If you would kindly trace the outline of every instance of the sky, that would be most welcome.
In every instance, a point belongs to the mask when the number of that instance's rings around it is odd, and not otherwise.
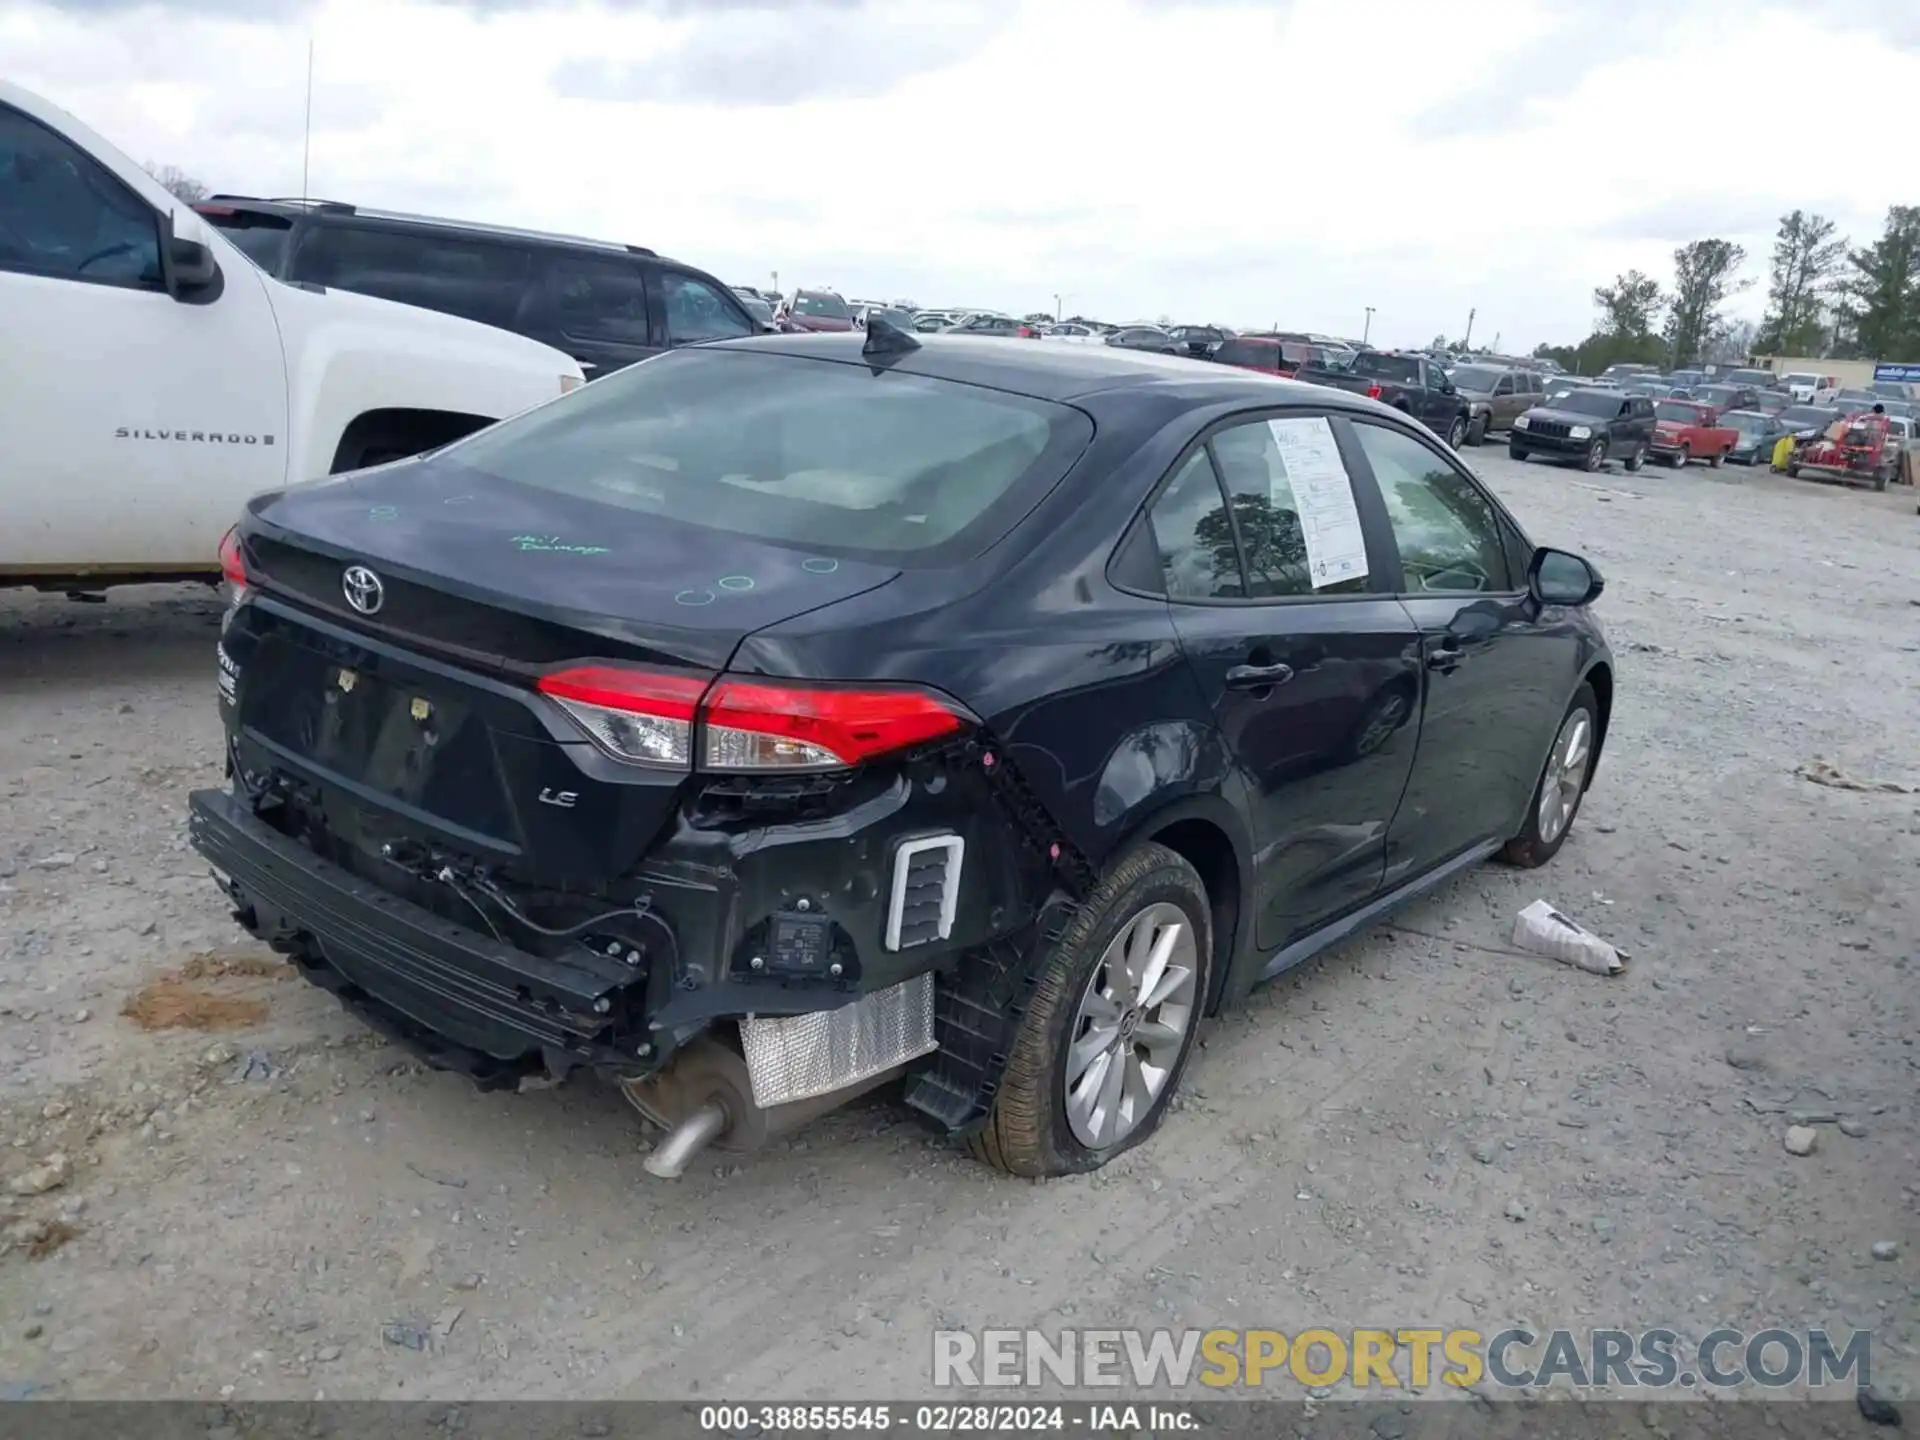
[[[300,194],[309,40],[314,58],[309,194],[366,204],[648,244],[735,284],[831,286],[858,298],[1068,314],[1327,331],[1390,345],[1472,336],[1511,352],[1581,339],[1593,326],[1592,288],[1631,266],[1668,280],[1675,245],[1712,233],[1746,246],[1751,284],[1728,314],[1757,320],[1765,304],[1765,262],[1779,215],[1795,207],[1826,213],[1860,244],[1876,237],[1888,205],[1920,202],[1908,150],[1880,164],[1888,136],[1909,145],[1913,96],[1920,96],[1920,0],[1447,0],[289,0],[0,0],[0,74],[66,107],[137,159],[178,166],[218,190],[260,195]]]

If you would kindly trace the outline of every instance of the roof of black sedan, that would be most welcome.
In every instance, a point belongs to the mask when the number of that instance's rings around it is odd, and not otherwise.
[[[1256,399],[1271,394],[1278,403],[1310,394],[1317,402],[1361,409],[1346,392],[1297,383],[1214,362],[1108,346],[1077,345],[1039,340],[916,334],[919,349],[880,357],[878,363],[904,372],[1010,391],[1045,400],[1067,401],[1119,389],[1178,386],[1196,386],[1225,401],[1243,393]],[[863,334],[845,332],[767,336],[710,343],[702,349],[749,349],[844,363],[863,363]]]

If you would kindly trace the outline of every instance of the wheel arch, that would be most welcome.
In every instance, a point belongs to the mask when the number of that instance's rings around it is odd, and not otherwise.
[[[1115,853],[1121,853],[1139,843],[1157,843],[1181,855],[1198,873],[1207,892],[1213,930],[1212,969],[1204,1013],[1218,1011],[1242,951],[1250,946],[1249,900],[1252,894],[1251,839],[1227,799],[1217,795],[1191,795],[1171,802],[1143,817]]]
[[[1592,688],[1598,709],[1597,726],[1593,756],[1588,768],[1587,785],[1591,786],[1593,775],[1598,766],[1610,726],[1610,719],[1614,698],[1614,674],[1609,660],[1601,659],[1589,666],[1582,677],[1584,683]]]
[[[489,417],[451,410],[399,407],[363,410],[345,425],[333,454],[329,474],[352,468],[368,445],[392,438],[402,450],[391,459],[448,444],[495,422]]]

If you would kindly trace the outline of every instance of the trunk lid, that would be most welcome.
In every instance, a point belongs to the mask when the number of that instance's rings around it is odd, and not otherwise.
[[[891,582],[897,569],[816,555],[550,492],[533,492],[439,460],[406,462],[273,493],[253,501],[245,531],[248,570],[261,598],[241,610],[223,642],[238,671],[235,726],[268,767],[319,784],[327,831],[364,856],[379,856],[382,844],[423,839],[554,884],[608,880],[628,870],[674,813],[690,774],[618,763],[604,755],[555,702],[533,691],[534,676],[574,661],[629,661],[711,680],[751,632]],[[379,600],[369,614],[350,604],[345,577],[356,566],[375,577]]]

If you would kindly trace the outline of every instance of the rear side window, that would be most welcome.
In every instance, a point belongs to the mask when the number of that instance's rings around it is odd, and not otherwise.
[[[730,348],[694,348],[665,354],[605,377],[562,401],[492,427],[445,451],[447,459],[511,483],[586,499],[618,512],[654,516],[817,551],[932,564],[970,554],[997,539],[1064,475],[1092,438],[1092,422],[1073,407],[907,373]]]
[[[1226,500],[1204,446],[1190,457],[1152,507],[1151,516],[1167,596],[1174,599],[1199,600],[1245,597],[1246,592]]]
[[[530,256],[522,247],[429,232],[405,232],[327,223],[310,227],[295,252],[292,278],[352,291],[499,326],[510,326],[516,317],[530,267]]]
[[[15,110],[0,106],[0,270],[151,291],[162,287],[157,218],[147,204],[67,140]]]
[[[1363,593],[1369,588],[1365,574],[1315,586],[1297,498],[1273,430],[1264,420],[1219,431],[1210,443],[1231,504],[1246,569],[1250,598],[1265,598]]]
[[[569,338],[638,347],[650,346],[649,312],[644,272],[628,261],[557,255],[550,261],[549,286],[559,330]]]

